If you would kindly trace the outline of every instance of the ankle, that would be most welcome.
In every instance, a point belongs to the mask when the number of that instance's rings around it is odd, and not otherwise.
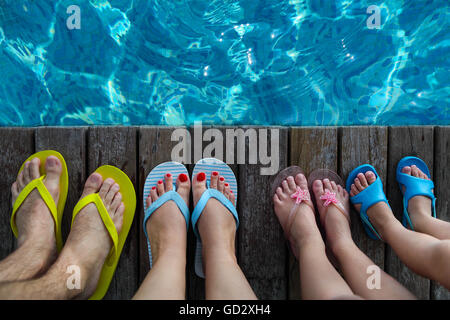
[[[222,246],[217,246],[213,247],[209,246],[203,246],[202,249],[202,255],[204,258],[205,263],[212,262],[231,262],[236,262],[237,260],[234,246],[228,246],[224,245]]]
[[[329,243],[330,248],[332,252],[338,259],[343,256],[348,256],[348,253],[354,252],[358,248],[352,239],[341,239],[338,241],[336,241]]]

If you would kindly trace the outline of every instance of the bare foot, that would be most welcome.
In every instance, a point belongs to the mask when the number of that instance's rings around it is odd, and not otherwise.
[[[39,193],[35,188],[24,201],[16,213],[15,220],[18,231],[18,246],[20,247],[26,243],[32,243],[33,247],[39,249],[38,252],[42,254],[41,258],[45,260],[47,265],[53,262],[56,257],[57,251],[55,233],[55,223],[52,215],[46,204]],[[30,181],[40,178],[40,158],[35,158],[26,162],[23,170],[18,176],[17,180],[13,183],[11,188],[12,196],[12,203],[13,205],[20,193]],[[62,165],[59,159],[53,156],[49,156],[46,161],[46,176],[43,182],[57,205],[59,198],[60,178],[62,170]],[[35,256],[37,260],[41,257]]]
[[[322,180],[315,180],[312,187],[320,217],[321,222],[326,231],[327,243],[333,251],[336,246],[349,244],[352,240],[350,225],[350,211],[349,196],[347,192],[343,187],[328,179]],[[319,198],[324,195],[326,191],[328,191],[335,194],[336,199],[340,202],[343,212],[334,204],[329,204],[328,206],[324,206],[324,200]]]
[[[77,298],[87,298],[91,296],[95,290],[100,276],[100,273],[113,244],[112,240],[107,230],[95,205],[91,202],[81,210],[76,216],[68,238],[64,248],[60,256],[62,261],[66,261],[70,265],[78,265],[82,270],[82,275],[81,279],[82,285]],[[120,191],[120,187],[113,179],[109,178],[104,181],[99,173],[93,173],[87,180],[81,198],[94,193],[98,193],[104,204],[119,234],[122,227],[123,221],[123,215],[125,208]]]
[[[235,245],[236,223],[234,216],[222,203],[212,197],[208,201],[198,221],[197,226],[202,242],[203,256],[206,260],[211,253],[220,256],[235,259]],[[217,172],[211,172],[210,188],[219,191],[235,206],[235,197],[224,177]],[[206,188],[206,173],[200,172],[194,177],[193,184],[193,198],[195,207]]]
[[[146,224],[147,234],[148,234],[152,253],[152,261],[154,265],[162,252],[176,252],[185,256],[186,248],[186,242],[187,234],[185,218],[176,204],[172,201],[168,201],[152,213]],[[146,201],[148,207],[166,192],[173,190],[173,178],[171,174],[166,174],[164,180],[159,180],[157,186],[153,186]],[[189,205],[190,183],[188,176],[185,174],[181,174],[177,177],[176,184],[177,192],[183,199],[187,205]]]
[[[408,213],[411,220],[414,226],[419,226],[426,220],[432,217],[431,209],[432,201],[429,197],[423,196],[413,196],[408,202]],[[427,175],[420,170],[417,166],[413,165],[411,167],[407,166],[402,169],[402,173],[415,177],[426,180],[430,180]],[[405,188],[403,186],[403,192],[405,192]]]
[[[297,174],[295,178],[291,176],[287,177],[276,190],[276,192],[273,198],[275,212],[285,233],[290,241],[293,252],[296,257],[299,257],[300,243],[307,240],[312,236],[320,236],[315,219],[315,214],[312,208],[312,200],[302,201],[295,210],[297,211],[290,213],[293,209],[296,201],[290,197],[300,188],[301,191],[309,193],[307,179],[303,174]]]

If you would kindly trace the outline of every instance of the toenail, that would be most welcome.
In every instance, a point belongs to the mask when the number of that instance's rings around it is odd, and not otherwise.
[[[197,176],[197,181],[201,181],[200,182],[205,180],[206,178],[206,174],[204,172],[200,172]]]
[[[170,178],[171,176],[170,172],[169,174],[168,172],[166,175],[167,178]]]
[[[211,173],[214,175],[215,176],[219,175],[218,174],[218,172],[215,171]]]
[[[224,177],[220,177],[220,181],[224,181],[225,180]]]
[[[160,180],[159,179],[158,184],[162,184],[163,182],[164,181]]]
[[[188,179],[187,175],[183,173],[184,174],[180,174],[179,177],[180,182],[186,182]]]
[[[155,190],[157,188],[154,186],[153,185],[152,190]]]
[[[227,187],[230,185],[227,183],[223,184]]]

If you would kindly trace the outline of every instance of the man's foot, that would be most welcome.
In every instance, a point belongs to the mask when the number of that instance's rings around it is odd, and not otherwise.
[[[47,264],[53,262],[56,257],[57,249],[56,250],[55,223],[52,214],[36,188],[26,198],[16,213],[15,220],[18,231],[18,246],[20,247],[26,243],[31,243],[42,255],[47,260]],[[62,170],[62,165],[59,159],[53,156],[49,156],[46,161],[45,165],[47,174],[43,182],[54,200],[56,205],[58,204],[60,189],[60,178]],[[24,168],[18,176],[17,180],[13,183],[11,188],[13,205],[20,193],[31,181],[40,177],[40,158],[35,158],[26,162]]]
[[[79,294],[77,298],[87,298],[91,296],[96,289],[102,268],[113,244],[111,238],[95,205],[91,202],[81,210],[77,215],[74,221],[68,238],[64,248],[60,256],[62,261],[66,262],[70,265],[76,265],[80,267],[81,271],[81,291],[75,292]],[[81,199],[93,193],[98,193],[104,204],[119,234],[122,227],[123,221],[123,215],[125,208],[120,191],[120,187],[113,179],[109,178],[104,181],[99,173],[94,173],[87,179]]]
[[[308,185],[306,177],[302,174],[297,174],[295,178],[291,176],[287,177],[276,190],[276,192],[273,198],[275,212],[285,233],[289,238],[294,255],[298,257],[301,243],[308,240],[312,237],[320,237],[320,233],[315,220],[315,214],[312,208],[312,204],[311,200],[302,201],[295,210],[297,212],[291,212],[293,209],[296,201],[290,197],[295,194],[298,187],[303,192],[308,192]]]
[[[413,196],[408,202],[408,213],[411,220],[414,226],[419,226],[426,220],[432,217],[431,209],[432,201],[429,197],[423,196]],[[427,175],[420,170],[417,166],[413,165],[411,167],[407,166],[402,169],[402,173],[415,177],[426,180],[430,180]],[[403,186],[403,192],[405,192],[405,188]]]
[[[187,235],[185,218],[176,204],[172,201],[168,201],[156,210],[150,217],[147,222],[146,227],[149,238],[152,254],[152,260],[154,265],[161,253],[166,252],[178,253],[185,257],[186,247],[186,239]],[[173,178],[171,174],[166,174],[163,180],[158,181],[157,186],[153,186],[146,201],[148,207],[166,192],[173,190]],[[187,205],[189,205],[190,183],[188,176],[185,174],[181,174],[177,177],[176,184],[176,191],[183,199]]]
[[[367,209],[367,214],[370,221],[379,234],[383,237],[385,227],[393,223],[398,223],[398,220],[394,216],[392,211],[388,205],[384,202],[378,202]],[[350,196],[355,196],[361,192],[370,185],[376,181],[376,177],[375,173],[371,171],[367,171],[365,174],[359,173],[351,186]],[[358,212],[362,209],[360,204],[356,204],[355,207]]]
[[[351,235],[350,224],[350,211],[349,196],[346,190],[341,185],[337,185],[335,182],[328,179],[314,180],[312,187],[320,217],[320,220],[325,229],[327,238],[327,243],[333,251],[337,246],[346,245],[353,242]],[[335,198],[340,202],[340,208],[331,203],[327,206],[324,205],[325,201],[320,198],[328,191],[335,194]]]
[[[216,255],[225,258],[235,259],[235,245],[236,223],[234,216],[222,203],[212,197],[208,201],[198,221],[197,226],[202,241],[203,255],[206,261],[212,255]],[[218,172],[211,172],[210,188],[215,189],[222,193],[235,206],[235,197],[229,185],[223,176]],[[193,184],[193,198],[195,207],[206,188],[206,173],[200,172],[194,177]]]

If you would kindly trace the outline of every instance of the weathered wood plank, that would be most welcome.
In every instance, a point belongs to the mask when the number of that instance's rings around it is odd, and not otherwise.
[[[69,189],[62,224],[62,231],[63,239],[66,239],[70,229],[73,208],[80,198],[86,178],[86,135],[87,129],[82,127],[42,127],[36,129],[35,138],[36,151],[47,150],[55,150],[61,153],[65,160],[67,165],[69,177]]]
[[[140,234],[139,238],[140,250],[140,281],[141,283],[149,271],[149,267],[148,246],[143,229],[144,209],[143,211],[142,198],[143,190],[146,179],[151,170],[159,164],[167,161],[171,161],[171,154],[173,146],[178,142],[171,142],[171,136],[174,128],[162,127],[139,127],[139,182],[138,201],[140,204],[138,229]]]
[[[89,174],[96,170],[99,166],[108,164],[118,167],[126,173],[135,186],[135,190],[139,190],[137,178],[137,133],[135,127],[91,127],[88,133],[88,167],[86,171]],[[130,299],[136,292],[139,280],[139,247],[138,236],[139,232],[137,228],[139,220],[140,201],[137,201],[137,206],[135,218],[131,228],[113,279],[105,299]],[[137,199],[143,198],[137,195]]]
[[[258,298],[263,299],[286,299],[288,287],[287,272],[287,250],[283,232],[273,210],[272,198],[270,194],[270,175],[261,175],[260,169],[265,166],[258,164],[239,165],[240,192],[238,202],[241,215],[241,222],[239,230],[239,259],[241,267],[249,282]],[[279,130],[279,165],[281,169],[288,165],[288,129],[272,127],[270,131],[273,136],[275,130]]]
[[[332,170],[337,171],[338,161],[338,132],[337,128],[331,127],[313,127],[309,128],[292,128],[290,142],[290,165],[296,165],[302,168],[306,175],[315,169],[322,168],[326,168]],[[288,276],[289,282],[289,299],[301,299],[299,266],[298,261],[289,250],[289,272]]]
[[[340,172],[345,182],[349,172],[361,164],[368,163],[375,167],[383,182],[386,189],[386,178],[388,158],[387,159],[388,145],[388,131],[387,127],[345,127],[341,129],[340,142]],[[352,205],[351,223],[352,235],[353,239],[360,249],[380,267],[384,269],[385,243],[370,239],[366,234],[362,225],[359,215]]]
[[[395,216],[401,221],[403,212],[402,195],[399,189],[395,174],[397,165],[400,159],[408,155],[416,156],[424,160],[427,164],[431,172],[433,172],[433,127],[389,127],[388,159],[387,196]],[[404,265],[392,249],[388,245],[385,265],[387,272],[395,278],[420,299],[430,299],[430,280],[424,278],[415,274]]]
[[[434,166],[434,173],[435,193],[437,198],[436,209],[437,218],[450,222],[450,188],[449,190],[450,172],[448,169],[450,166],[450,127],[439,127],[435,128],[435,143]],[[444,300],[450,300],[450,291],[444,288],[435,282],[431,282],[431,299]]]
[[[0,166],[2,174],[0,181],[0,212],[0,260],[4,258],[14,250],[15,246],[15,239],[10,227],[10,219],[12,211],[11,196],[11,185],[16,179],[18,171],[23,161],[34,153],[34,130],[26,128],[0,128],[0,147],[2,151],[2,155],[0,158]]]

